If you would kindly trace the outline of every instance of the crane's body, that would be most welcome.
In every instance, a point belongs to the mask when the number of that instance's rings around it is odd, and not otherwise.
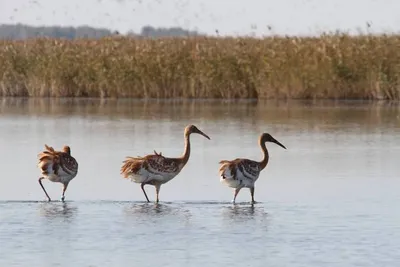
[[[227,186],[235,189],[234,193],[234,197],[232,201],[234,204],[239,191],[243,188],[249,188],[251,193],[252,203],[255,203],[254,197],[255,183],[258,179],[261,172],[267,165],[269,160],[269,154],[264,142],[273,142],[285,149],[287,148],[275,139],[268,133],[263,133],[259,138],[259,144],[263,152],[264,157],[260,162],[242,158],[238,158],[230,161],[228,160],[223,160],[219,162],[220,164],[219,173],[220,177],[220,181]]]
[[[233,188],[237,188],[242,187],[249,188],[254,187],[255,182],[258,180],[261,170],[262,170],[259,163],[255,161],[250,160],[246,159],[238,158],[232,161],[221,161],[220,172],[220,181],[229,187]]]
[[[130,179],[136,183],[148,183],[152,181],[156,183],[164,184],[173,179],[177,175],[178,175],[184,166],[184,164],[179,164],[176,157],[176,159],[167,158],[159,154],[153,155],[148,155],[144,157],[129,157],[124,161],[123,170],[124,177]]]
[[[67,188],[70,181],[75,178],[78,172],[78,164],[74,157],[71,156],[71,151],[69,146],[64,146],[62,151],[56,151],[51,147],[45,145],[45,150],[38,154],[38,167],[41,171],[42,176],[38,180],[40,185],[45,193],[48,201],[52,201],[43,186],[42,181],[43,179],[47,179],[53,182],[63,183],[62,202],[65,198],[65,192]]]
[[[189,160],[190,154],[190,133],[197,133],[202,135],[208,139],[211,139],[194,125],[190,125],[185,128],[184,134],[185,146],[183,156],[176,158],[170,158],[163,156],[161,152],[159,154],[154,150],[154,154],[141,157],[127,157],[121,168],[121,175],[126,178],[136,183],[140,183],[143,192],[146,198],[147,202],[150,202],[144,189],[144,185],[153,185],[156,189],[156,202],[159,202],[159,193],[161,185],[167,183],[177,176]]]

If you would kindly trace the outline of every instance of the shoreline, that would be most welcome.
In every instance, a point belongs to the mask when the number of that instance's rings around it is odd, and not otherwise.
[[[46,103],[44,102],[53,103],[98,103],[96,102],[105,103],[114,103],[116,104],[121,103],[144,104],[175,104],[179,105],[194,104],[211,104],[215,103],[222,104],[250,104],[254,103],[255,105],[262,104],[262,105],[269,104],[273,105],[276,104],[281,104],[299,106],[307,105],[316,106],[322,106],[326,105],[333,106],[337,105],[341,106],[352,105],[389,105],[400,106],[400,100],[364,99],[255,99],[257,98],[249,99],[240,99],[202,98],[120,98],[80,97],[43,97],[9,96],[5,97],[0,95],[0,105],[6,103],[37,102]]]

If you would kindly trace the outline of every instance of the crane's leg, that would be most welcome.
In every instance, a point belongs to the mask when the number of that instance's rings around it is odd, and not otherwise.
[[[161,184],[155,184],[156,192],[156,203],[160,202],[159,201],[159,195]]]
[[[241,187],[237,188],[236,188],[234,192],[234,197],[232,201],[232,203],[235,203],[236,198],[238,194],[241,189]]]
[[[146,198],[147,202],[150,202],[146,193],[144,187],[147,183],[141,183],[141,188]]]
[[[61,199],[63,203],[65,198],[65,193],[67,189],[69,183],[65,183],[64,185],[63,183],[63,187],[62,198]]]
[[[45,194],[48,199],[48,201],[52,201],[51,200],[43,185],[42,184],[42,180],[46,178],[43,177],[40,177],[38,180],[39,183]]]
[[[251,187],[250,189],[251,197],[252,200],[251,201],[252,204],[255,204],[256,203],[254,199],[254,195],[255,187]]]

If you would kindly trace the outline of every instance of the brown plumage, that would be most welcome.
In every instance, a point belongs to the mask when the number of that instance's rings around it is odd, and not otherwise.
[[[234,203],[238,193],[243,187],[249,188],[251,193],[252,203],[255,203],[254,199],[254,195],[255,183],[257,180],[261,171],[267,166],[269,159],[269,154],[265,144],[267,142],[273,142],[285,149],[287,148],[271,136],[271,135],[267,133],[262,133],[259,138],[259,144],[263,152],[264,157],[260,162],[247,159],[239,158],[230,161],[228,160],[221,160],[219,169],[220,181],[230,187],[235,188],[234,197],[232,202]]]
[[[201,131],[194,125],[188,125],[185,129],[184,133],[185,147],[183,155],[177,158],[169,158],[162,156],[162,152],[158,153],[154,150],[154,154],[149,155],[142,157],[128,157],[123,162],[121,169],[121,174],[124,178],[128,178],[137,183],[141,183],[141,188],[146,198],[147,202],[150,202],[144,189],[144,185],[153,185],[156,189],[156,202],[159,202],[159,193],[161,185],[173,179],[177,175],[178,175],[188,161],[190,156],[190,134],[195,133],[202,135],[208,139],[210,139],[206,134]]]
[[[78,169],[78,164],[74,157],[71,156],[71,150],[69,146],[64,146],[62,151],[57,151],[52,147],[45,145],[45,150],[38,154],[38,166],[41,171],[42,175],[39,179],[39,183],[46,195],[49,202],[51,200],[45,189],[42,184],[42,179],[48,179],[53,182],[59,182],[63,184],[62,202],[65,198],[65,192],[67,188],[70,181],[77,175]]]

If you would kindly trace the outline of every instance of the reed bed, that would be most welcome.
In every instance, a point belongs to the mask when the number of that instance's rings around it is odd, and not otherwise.
[[[400,36],[392,35],[371,36],[373,35],[353,36],[339,33],[317,37],[273,37],[261,39],[247,37],[241,38],[194,37],[186,38],[139,39],[124,37],[108,37],[100,39],[86,39],[68,40],[43,38],[18,41],[0,41],[0,96],[61,97],[176,98],[218,98],[222,99],[239,98],[278,99],[381,99],[400,100]]]

